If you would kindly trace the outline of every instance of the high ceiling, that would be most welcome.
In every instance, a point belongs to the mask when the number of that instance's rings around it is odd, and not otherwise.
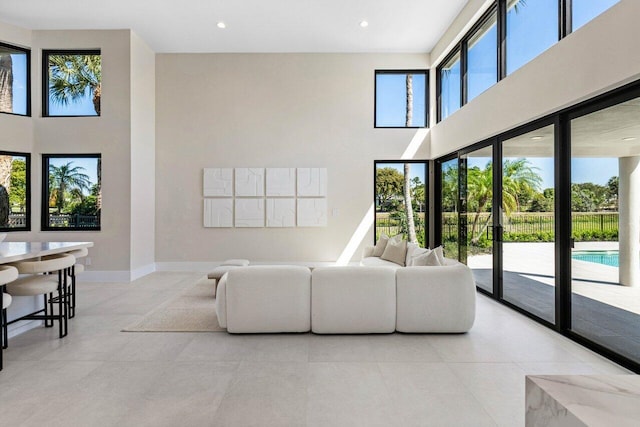
[[[56,29],[132,29],[157,52],[429,52],[468,0],[192,0],[0,0],[0,20],[22,27],[35,30]],[[216,28],[219,21],[226,23],[226,29]],[[365,28],[359,25],[364,19],[370,24]]]

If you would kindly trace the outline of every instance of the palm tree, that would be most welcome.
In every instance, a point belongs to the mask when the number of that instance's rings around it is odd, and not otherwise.
[[[532,190],[539,191],[542,179],[538,173],[539,168],[531,166],[527,159],[522,158],[514,160],[507,159],[503,160],[502,189],[502,205],[505,215],[509,216],[513,211],[519,210],[520,206],[518,195]],[[474,166],[467,171],[467,178],[468,206],[475,208],[475,212],[470,235],[472,244],[477,244],[482,234],[488,226],[492,216],[489,215],[480,230],[476,232],[481,214],[492,200],[493,194],[493,173],[492,162],[488,162],[484,170]]]
[[[86,170],[80,166],[72,166],[73,162],[69,162],[59,166],[49,164],[49,174],[50,196],[54,201],[59,213],[64,209],[65,201],[65,195],[76,190],[88,190],[91,184],[89,176],[80,171]]]
[[[95,112],[100,116],[101,80],[101,55],[49,55],[49,82],[50,94],[53,101],[63,105],[68,105],[69,102],[79,102],[85,95],[88,89],[90,95],[92,95]]]
[[[408,241],[412,243],[417,243],[411,195],[410,163],[404,163],[404,196],[405,210],[407,221]],[[412,127],[413,100],[413,95],[412,74],[407,73],[406,78],[406,127]]]
[[[10,52],[0,53],[0,112],[11,113],[13,112],[13,73],[12,58]]]

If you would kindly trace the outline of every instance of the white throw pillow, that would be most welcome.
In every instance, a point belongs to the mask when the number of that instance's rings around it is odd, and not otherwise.
[[[438,258],[435,250],[429,250],[429,251],[421,254],[413,258],[411,266],[438,266],[442,265]]]
[[[402,266],[405,266],[406,255],[407,251],[407,243],[400,235],[400,239],[396,239],[397,236],[389,240],[384,251],[384,252],[380,258],[384,260],[390,261]]]
[[[407,250],[405,264],[407,266],[409,266],[414,255],[414,251],[418,249],[419,249],[419,245],[415,243],[407,243]]]
[[[444,255],[442,246],[439,246],[433,249],[433,250],[438,258],[440,265],[445,265]]]
[[[427,253],[431,251],[431,249],[418,247],[419,248],[415,248],[411,256],[410,260],[407,264],[407,266],[409,266],[413,265],[413,261],[419,256]]]
[[[381,257],[384,252],[385,249],[389,240],[389,238],[386,234],[382,233],[373,250],[373,252],[371,256],[377,257]]]

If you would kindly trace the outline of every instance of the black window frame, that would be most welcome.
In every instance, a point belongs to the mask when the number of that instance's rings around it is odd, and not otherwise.
[[[19,157],[25,157],[26,167],[25,175],[26,185],[26,199],[25,204],[26,208],[25,217],[25,227],[0,227],[0,232],[18,232],[31,231],[31,153],[9,151],[5,150],[0,150],[0,155],[7,155]]]
[[[377,193],[376,188],[376,181],[378,164],[402,164],[406,163],[419,164],[425,164],[425,169],[424,183],[425,189],[425,218],[424,235],[425,247],[429,247],[430,228],[431,230],[430,219],[430,199],[429,195],[430,181],[430,170],[432,162],[426,159],[411,159],[407,160],[399,159],[394,159],[390,160],[374,160],[373,169],[373,238],[374,242],[372,243],[375,245],[377,225],[376,206]]]
[[[435,238],[435,245],[442,244],[441,218],[437,217],[442,205],[442,195],[438,178],[440,167],[446,161],[457,158],[463,153],[490,142],[494,145],[494,160],[502,157],[500,149],[502,142],[519,135],[550,125],[554,125],[554,187],[555,191],[554,210],[556,214],[555,233],[555,325],[524,309],[503,299],[502,294],[502,280],[495,277],[500,277],[501,263],[501,252],[494,256],[494,293],[488,292],[478,287],[479,292],[508,307],[636,373],[640,373],[640,362],[631,359],[626,356],[571,329],[572,319],[572,291],[571,287],[572,275],[572,267],[571,250],[572,246],[571,193],[571,134],[570,125],[572,120],[626,101],[640,97],[640,79],[617,88],[551,113],[545,116],[502,132],[484,140],[446,154],[435,159],[435,175],[436,183],[434,205],[435,221],[429,226],[434,228],[429,231]],[[494,170],[494,179],[503,172],[497,166]]]
[[[441,73],[441,67],[460,51],[460,68],[461,108],[468,103],[467,94],[467,50],[468,42],[475,33],[490,17],[493,13],[497,12],[497,56],[498,62],[497,83],[507,76],[506,22],[508,0],[494,0],[483,14],[443,58],[436,68],[436,123],[442,122]],[[573,32],[572,23],[572,0],[557,0],[558,14],[558,42]]]
[[[49,115],[49,56],[54,55],[101,55],[101,49],[42,49],[42,117],[48,118],[73,117],[82,117],[97,118],[101,117],[101,113],[94,115]]]
[[[102,159],[101,153],[73,153],[61,154],[58,153],[54,154],[42,154],[42,189],[41,212],[41,231],[58,231],[62,232],[67,231],[100,231],[102,226],[101,217],[101,211],[98,217],[99,226],[95,227],[51,227],[49,224],[49,173],[49,159],[56,158],[91,158]]]
[[[463,56],[463,53],[460,46],[457,46],[442,60],[436,69],[436,86],[437,120],[439,123],[442,119],[442,81],[441,77],[442,67],[450,61],[454,57],[459,54],[460,56],[460,75],[462,76],[464,73],[462,60]],[[463,86],[461,80],[460,91],[460,105],[459,110],[464,105],[463,100],[465,89]]]
[[[374,128],[381,129],[420,129],[429,128],[429,69],[376,69],[374,73]],[[425,107],[424,126],[377,126],[377,76],[380,74],[400,74],[404,75],[411,74],[421,74],[425,76],[425,91],[424,95]]]
[[[14,45],[12,44],[0,41],[0,46],[10,49],[22,52],[26,54],[26,86],[27,84],[26,93],[26,114],[22,114],[11,112],[0,112],[0,114],[4,114],[12,116],[27,117],[31,117],[31,53],[31,49]]]

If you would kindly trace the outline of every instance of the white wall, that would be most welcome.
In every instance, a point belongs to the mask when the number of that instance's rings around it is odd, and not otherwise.
[[[34,31],[32,57],[32,89],[35,94],[32,113],[34,122],[34,146],[32,168],[32,233],[12,233],[11,238],[17,240],[92,241],[96,244],[90,251],[92,265],[88,270],[119,272],[128,272],[130,265],[130,204],[131,196],[130,155],[131,121],[130,90],[130,30],[115,30],[111,31]],[[42,153],[102,153],[102,203],[101,232],[83,232],[40,231],[41,187],[41,157]],[[97,49],[101,49],[103,67],[102,76],[101,117],[42,117],[41,96],[41,49]]]
[[[374,69],[428,68],[429,55],[319,54],[159,54],[156,58],[156,262],[217,261],[235,257],[249,258],[253,261],[336,261],[373,202],[373,160],[378,159],[399,159],[417,131],[408,129],[373,129]],[[257,229],[215,229],[203,227],[202,169],[206,167],[326,167],[328,171],[328,190],[329,224],[323,228]],[[428,158],[428,137],[416,157]],[[363,241],[371,245],[373,236],[371,228]],[[361,256],[361,244],[355,255],[356,260]],[[334,208],[340,212],[337,216],[330,216]]]
[[[155,54],[143,40],[132,32],[131,37],[131,169],[131,222],[130,226],[131,240],[131,249],[130,269],[132,273],[132,280],[153,270],[155,261]]]
[[[431,155],[435,158],[577,103],[640,78],[640,58],[638,54],[636,22],[640,14],[640,2],[633,0],[623,0],[552,47],[533,60],[474,99],[462,108],[432,128]]]

